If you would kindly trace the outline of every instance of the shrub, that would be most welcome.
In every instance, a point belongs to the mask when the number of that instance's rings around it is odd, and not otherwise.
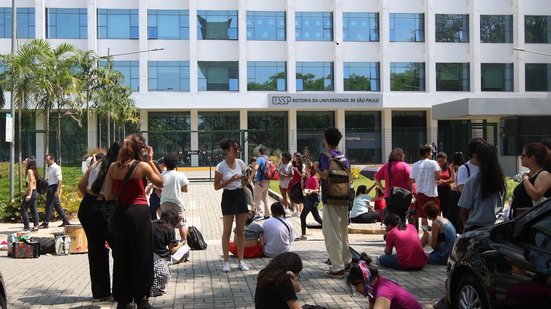
[[[358,179],[360,176],[361,169],[359,167],[353,166],[351,170],[351,172],[353,179]]]
[[[1,161],[0,164],[0,178],[5,178],[5,179],[9,178],[10,166],[10,162],[6,161]],[[15,178],[18,175],[19,163],[15,163],[14,167],[15,171]]]
[[[521,182],[509,177],[505,177],[506,191],[506,201],[509,201],[513,194],[515,187]]]

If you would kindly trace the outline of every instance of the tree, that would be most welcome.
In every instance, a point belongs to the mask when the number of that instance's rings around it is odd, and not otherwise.
[[[348,78],[344,79],[344,89],[348,91],[370,91],[371,89],[371,83],[369,78],[365,76],[359,74],[353,73]]]

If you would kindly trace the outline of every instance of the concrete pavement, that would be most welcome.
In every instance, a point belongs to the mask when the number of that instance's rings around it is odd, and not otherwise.
[[[167,287],[167,295],[149,299],[156,308],[254,308],[254,295],[257,273],[269,262],[270,258],[260,258],[247,261],[251,269],[245,272],[237,270],[236,259],[229,259],[233,270],[228,274],[221,272],[222,258],[220,239],[222,217],[220,207],[221,191],[214,191],[212,183],[192,183],[186,196],[188,224],[199,228],[208,244],[207,251],[192,251],[189,262],[171,267],[172,275]],[[67,256],[42,256],[37,259],[18,259],[8,258],[4,250],[0,255],[0,270],[3,274],[7,289],[9,308],[115,308],[116,303],[106,302],[94,302],[91,295],[87,254],[75,254]],[[324,277],[323,272],[328,268],[323,262],[328,259],[320,229],[310,229],[308,233],[308,240],[293,243],[293,250],[302,257],[304,268],[300,279],[303,289],[298,295],[300,303],[316,304],[330,308],[369,308],[367,299],[358,295],[351,296],[344,280],[337,280]],[[409,272],[380,268],[380,273],[405,287],[422,303],[428,307],[442,297],[446,272],[445,266],[428,265],[423,271]],[[382,253],[384,248],[384,242],[381,235],[354,234],[350,236],[350,244],[360,252],[364,251],[374,257]],[[22,228],[22,224],[0,224],[0,240],[4,240],[7,233],[16,231]],[[38,236],[48,235],[62,228],[49,228],[32,234]],[[296,217],[291,218],[296,233],[300,231],[300,220]],[[50,225],[57,226],[62,222],[55,222]]]

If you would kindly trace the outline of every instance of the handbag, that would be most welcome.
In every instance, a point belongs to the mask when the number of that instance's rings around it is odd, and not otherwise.
[[[130,178],[139,162],[140,161],[135,161],[129,168],[125,175],[122,185],[115,199],[110,201],[104,201],[102,206],[103,210],[103,215],[104,219],[107,223],[108,230],[112,235],[116,235],[116,229],[115,210],[118,204],[118,200],[125,187],[127,183],[129,178]]]

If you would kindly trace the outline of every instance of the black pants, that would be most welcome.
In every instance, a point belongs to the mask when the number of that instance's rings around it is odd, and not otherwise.
[[[115,244],[113,252],[114,258],[113,283],[113,297],[120,303],[129,303],[133,301],[137,302],[148,297],[153,281],[153,250],[152,241],[151,218],[148,206],[136,204],[128,206],[119,205],[115,210],[114,217],[115,228],[114,232]]]
[[[440,200],[440,206],[442,213],[443,217],[449,219],[451,215],[451,211],[453,211],[452,206],[451,187],[449,186],[438,186],[437,188],[439,200]]]
[[[52,212],[52,208],[55,208],[61,220],[65,223],[69,223],[69,221],[65,214],[63,209],[60,204],[59,197],[55,196],[57,189],[58,183],[53,185],[49,185],[46,194],[45,213],[43,222],[48,224],[50,220]]]
[[[80,204],[78,212],[78,217],[86,234],[88,245],[88,255],[91,284],[93,298],[96,299],[107,297],[111,295],[111,289],[109,263],[109,251],[105,246],[106,240],[112,249],[114,245],[112,236],[109,232],[106,218],[104,214],[103,203],[97,200],[94,195],[86,194]]]
[[[378,212],[367,212],[353,218],[351,218],[351,222],[354,223],[374,223],[378,221],[380,216],[380,213]]]
[[[304,202],[304,207],[302,211],[300,216],[301,224],[301,229],[302,235],[306,235],[306,218],[310,212],[311,212],[316,222],[322,225],[322,220],[319,213],[317,206],[319,202],[319,195],[316,193],[306,194]]]

